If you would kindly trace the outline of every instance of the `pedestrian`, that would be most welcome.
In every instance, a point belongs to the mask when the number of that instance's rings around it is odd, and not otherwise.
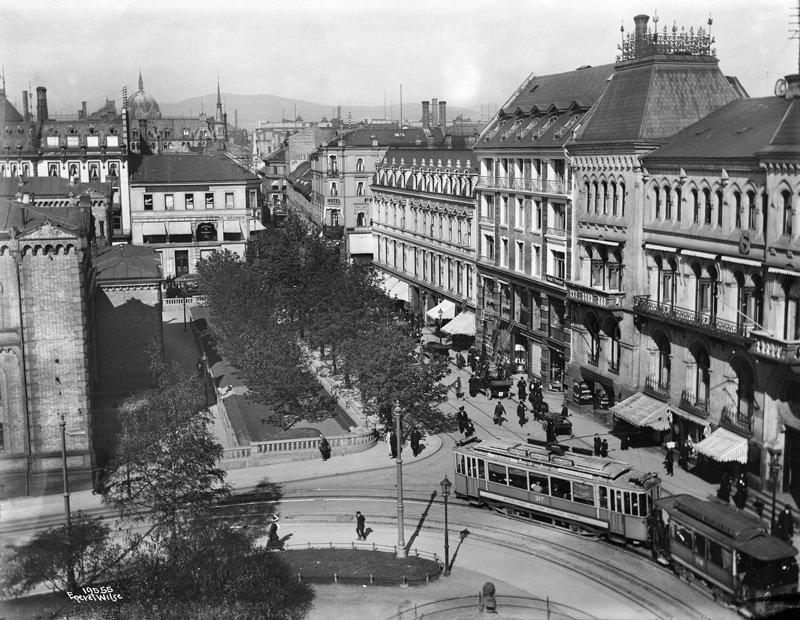
[[[523,427],[527,421],[526,414],[526,407],[524,401],[520,401],[517,407],[517,411],[518,419],[520,427]]]
[[[393,459],[397,459],[400,451],[399,444],[400,444],[398,434],[394,431],[392,431],[391,436],[391,440],[390,444],[391,446],[391,455]]]
[[[764,502],[760,498],[756,498],[756,499],[753,503],[753,507],[759,519],[763,519],[763,511],[765,506]]]
[[[458,398],[463,398],[463,393],[462,389],[461,376],[457,377],[454,383],[453,384],[453,388],[457,399]]]
[[[416,425],[412,430],[410,435],[410,439],[413,456],[416,457],[419,453],[420,449],[421,433]]]
[[[475,434],[475,429],[473,424],[471,420],[467,419],[467,422],[465,428],[465,439],[469,438]]]
[[[468,353],[467,361],[473,375],[475,372],[477,359],[476,355],[476,351],[473,346],[469,348]]]
[[[531,385],[531,389],[529,391],[527,399],[531,407],[532,409],[536,401],[536,396],[535,391]]]
[[[595,434],[593,442],[593,452],[594,456],[600,456],[601,454],[601,439],[599,435],[600,434]]]
[[[331,455],[331,448],[329,443],[327,439],[322,435],[320,435],[319,451],[320,451],[323,461],[327,461]]]
[[[384,439],[387,445],[388,453],[389,457],[393,459],[391,434],[392,433],[387,430],[384,435]]]
[[[745,474],[743,472],[737,482],[737,487],[733,499],[734,503],[739,511],[743,510],[745,508],[748,494],[748,488]]]
[[[474,398],[478,393],[480,386],[480,381],[474,373],[468,381],[469,391],[469,395]]]
[[[506,412],[502,403],[499,399],[494,410],[494,416],[493,420],[495,425],[501,425],[506,420],[504,416]]]
[[[356,532],[359,540],[366,540],[365,525],[365,517],[360,511],[356,511]]]
[[[455,357],[456,359],[457,370],[462,370],[465,366],[466,363],[462,353],[459,351],[460,352],[457,352]]]
[[[562,406],[560,415],[563,417],[569,417],[569,409],[566,401],[565,400]]]
[[[198,358],[196,365],[196,370],[198,377],[202,378],[205,368],[202,358]]]
[[[542,398],[541,403],[541,409],[543,414],[545,414],[549,413],[549,404],[545,401]]]
[[[546,444],[556,443],[557,439],[555,429],[555,424],[552,419],[548,419],[545,426],[546,436]]]
[[[793,518],[790,505],[786,503],[784,510],[778,515],[775,534],[785,541],[789,542],[793,538],[794,528]]]
[[[668,476],[674,476],[674,449],[670,447],[668,449],[663,463],[665,467],[666,472]]]
[[[518,398],[520,402],[524,404],[527,394],[527,385],[525,381],[524,377],[519,380],[517,384],[518,394]]]
[[[278,535],[279,526],[278,522],[279,518],[275,515],[271,515],[269,518],[267,547],[269,549],[270,547],[277,548],[281,548],[280,538]]]
[[[623,452],[628,450],[628,441],[629,443],[627,429],[623,427],[621,434],[621,438],[620,436],[621,442],[620,448]]]
[[[460,406],[458,411],[456,415],[457,422],[460,434],[463,434],[465,430],[467,418],[464,408],[464,406]]]
[[[729,475],[726,473],[724,473],[720,481],[720,485],[717,494],[717,496],[719,499],[727,504],[730,500],[731,487]]]
[[[608,457],[609,449],[608,443],[606,439],[604,439],[606,438],[602,439],[600,451],[600,456],[604,458]]]

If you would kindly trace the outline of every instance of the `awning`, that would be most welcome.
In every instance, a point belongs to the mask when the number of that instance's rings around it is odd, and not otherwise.
[[[159,236],[166,235],[166,230],[164,222],[144,222],[142,225],[142,232],[143,236]]]
[[[400,281],[396,278],[388,274],[383,273],[382,279],[380,283],[382,289],[388,294]]]
[[[670,408],[671,413],[684,419],[694,423],[702,428],[706,428],[709,424],[708,420],[705,419],[681,409],[675,408]]]
[[[446,325],[442,328],[442,332],[453,335],[454,334],[460,334],[472,336],[476,336],[475,319],[475,313],[465,311],[459,314]]]
[[[167,223],[169,234],[172,235],[192,235],[192,231],[191,222],[186,221],[174,222],[171,221]]]
[[[449,320],[455,318],[455,304],[448,300],[444,300],[426,312],[427,316],[432,319],[437,319],[442,318],[444,320]],[[440,309],[442,313],[441,317],[439,315]]]
[[[223,233],[237,233],[241,234],[241,226],[239,220],[223,220]]]
[[[257,232],[263,230],[265,230],[265,227],[260,221],[256,220],[249,220],[249,231],[252,232]]]
[[[410,301],[409,296],[409,287],[407,283],[402,281],[398,281],[388,292],[389,297],[405,301]]]
[[[748,450],[747,439],[723,428],[717,428],[710,436],[694,445],[696,451],[719,462],[728,462],[737,461],[743,464],[747,463]]]
[[[616,416],[638,427],[646,426],[659,431],[669,430],[670,424],[669,409],[668,404],[639,392],[613,406],[611,410]]]

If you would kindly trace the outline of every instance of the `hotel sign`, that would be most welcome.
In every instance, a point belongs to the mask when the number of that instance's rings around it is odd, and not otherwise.
[[[341,208],[342,205],[341,198],[337,197],[325,197],[325,207],[332,207]]]

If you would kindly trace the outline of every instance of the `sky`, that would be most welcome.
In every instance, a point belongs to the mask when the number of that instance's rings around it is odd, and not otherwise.
[[[402,101],[445,100],[449,106],[479,107],[483,103],[503,105],[530,74],[541,75],[614,62],[621,37],[620,27],[631,33],[636,14],[657,15],[659,32],[666,26],[705,27],[711,14],[711,31],[723,73],[737,76],[751,96],[770,96],[777,78],[798,71],[798,40],[789,40],[791,28],[796,29],[798,0],[673,0],[663,3],[625,0],[171,0],[0,0],[0,53],[8,97],[21,108],[21,91],[46,86],[50,112],[74,113],[85,100],[91,112],[108,98],[121,103],[123,85],[131,95],[137,90],[140,69],[146,89],[160,103],[172,103],[215,92],[218,74],[222,93],[275,95],[329,105],[383,105]]]

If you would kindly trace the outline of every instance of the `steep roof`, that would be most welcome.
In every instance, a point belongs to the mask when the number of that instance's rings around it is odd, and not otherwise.
[[[0,125],[9,122],[22,122],[24,119],[21,113],[19,113],[6,96],[4,91],[0,91]]]
[[[97,280],[101,282],[123,280],[161,280],[160,258],[157,251],[148,247],[122,244],[100,249],[94,258],[93,263],[97,273]]]
[[[738,94],[719,69],[717,60],[709,56],[684,56],[676,55],[657,55],[621,62],[616,65],[613,79],[583,128],[577,143],[601,141],[655,140],[669,137],[717,109],[738,98]]]
[[[466,172],[477,172],[477,158],[471,149],[423,149],[389,148],[385,154],[381,164],[388,166],[398,166],[422,168],[430,168],[443,171],[447,169],[452,170],[458,169],[457,165]]]
[[[261,182],[258,176],[244,169],[231,160],[224,156],[218,156],[187,154],[174,154],[172,155],[147,155],[142,157],[136,169],[131,175],[131,185],[140,185],[148,183],[184,183],[245,182]]]
[[[614,64],[607,64],[594,67],[587,67],[561,73],[534,77],[521,88],[519,93],[503,108],[503,112],[508,115],[513,115],[520,107],[525,112],[529,113],[535,108],[542,110],[547,109],[553,106],[558,109],[566,109],[576,103],[580,106],[588,108],[600,97],[606,88],[608,81],[614,72]]]
[[[8,236],[16,236],[15,229],[19,232],[38,228],[48,221],[57,226],[73,233],[77,236],[81,236],[88,225],[89,217],[89,210],[76,207],[65,207],[57,208],[37,207],[2,198],[0,198],[0,234],[4,233]]]
[[[71,193],[76,196],[91,190],[104,194],[110,193],[111,185],[108,183],[92,182],[71,184],[70,179],[59,177],[47,176],[45,177],[23,177],[21,185],[19,178],[0,178],[0,196],[13,197],[19,192],[24,194],[31,193],[37,196],[67,196]]]
[[[701,158],[710,159],[733,158],[752,158],[771,145],[774,139],[781,141],[790,138],[794,131],[794,142],[789,144],[795,149],[800,149],[798,130],[800,126],[791,122],[793,118],[796,124],[796,117],[789,116],[789,122],[784,122],[791,107],[798,108],[797,103],[776,96],[732,101],[671,137],[662,146],[645,157],[644,161],[671,158]]]
[[[440,127],[435,127],[428,130],[420,128],[408,128],[385,129],[369,128],[357,129],[332,139],[328,144],[333,147],[341,146],[352,147],[369,147],[373,145],[373,141],[377,141],[378,145],[382,147],[393,146],[414,146],[419,139],[422,145],[427,144],[428,137],[433,138],[434,145],[440,145],[444,139],[444,133]]]

